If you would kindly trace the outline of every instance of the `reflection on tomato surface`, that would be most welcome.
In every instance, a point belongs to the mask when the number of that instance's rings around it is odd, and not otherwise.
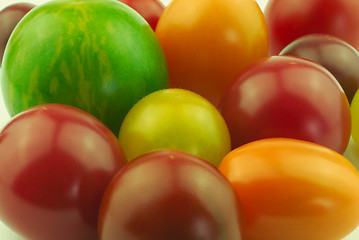
[[[106,191],[100,208],[99,225],[100,240],[117,240],[122,239],[155,240],[237,240],[241,240],[240,225],[240,213],[237,199],[232,187],[226,178],[211,164],[206,161],[191,154],[179,150],[163,149],[145,154],[125,165],[113,179]]]
[[[243,216],[242,240],[266,240],[270,239],[281,240],[316,240],[320,239],[331,240],[342,239],[359,225],[359,173],[348,160],[336,152],[323,146],[301,140],[278,138],[270,138],[252,142],[237,148],[227,155],[220,164],[219,169],[230,181],[236,192],[241,204]]]
[[[49,104],[34,107],[18,115],[11,120],[2,131],[0,135],[0,152],[1,156],[0,165],[0,215],[2,220],[17,232],[30,239],[61,239],[82,240],[97,239],[97,218],[101,199],[107,185],[114,175],[126,162],[123,152],[116,138],[109,129],[94,117],[78,109],[68,106],[56,104]]]
[[[246,143],[263,138],[274,137],[287,137],[305,140],[326,146],[340,153],[344,153],[350,138],[351,126],[350,107],[344,92],[335,78],[323,67],[308,60],[289,56],[273,56],[259,60],[241,72],[224,93],[219,108],[229,128],[233,149]]]

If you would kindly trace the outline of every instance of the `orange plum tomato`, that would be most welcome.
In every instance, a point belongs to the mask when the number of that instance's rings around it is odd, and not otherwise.
[[[197,94],[191,91],[182,89],[165,89],[154,92],[148,95],[139,101],[129,112],[126,116],[120,129],[119,135],[119,139],[128,160],[131,160],[149,151],[157,149],[166,148],[178,149],[187,152],[191,153],[208,161],[217,166],[222,158],[230,151],[231,146],[229,132],[226,124],[223,118],[217,109],[209,101]]]
[[[106,190],[101,204],[99,218],[99,234],[100,240],[191,240],[241,240],[240,219],[238,199],[229,181],[220,173],[216,167],[206,161],[188,153],[172,149],[161,149],[143,155],[124,166],[113,179]]]
[[[258,59],[268,55],[268,41],[267,28],[263,12],[256,1],[250,0],[173,0],[166,8],[160,18],[155,31],[164,51],[168,66],[170,87],[187,89],[200,94],[217,106],[219,99],[227,84],[246,66]]]
[[[0,219],[13,230],[27,239],[76,240],[96,240],[98,213],[102,197],[109,182],[118,171],[127,161],[115,135],[101,122],[90,114],[76,108],[65,105],[55,104],[48,104],[33,107],[16,115],[3,129],[0,134]]]
[[[264,10],[264,14],[267,22],[269,39],[269,55],[277,55],[283,48],[296,39],[308,34],[319,33],[333,35],[347,42],[359,51],[359,1],[355,0],[274,0],[269,0]]]
[[[349,102],[341,86],[332,74],[322,66],[309,60],[290,56],[271,56],[260,60],[249,66],[233,80],[222,97],[219,109],[227,124],[231,135],[232,149],[255,140],[272,137],[285,137],[305,140],[325,146],[343,154],[349,142],[351,130],[351,119]]]
[[[236,192],[242,208],[243,218],[242,226],[243,240],[266,240],[270,239],[281,240],[337,240],[343,238],[354,230],[359,225],[359,173],[348,160],[336,152],[323,146],[302,140],[279,138],[269,138],[252,142],[237,148],[229,153],[222,161],[219,168],[223,175],[230,181]]]

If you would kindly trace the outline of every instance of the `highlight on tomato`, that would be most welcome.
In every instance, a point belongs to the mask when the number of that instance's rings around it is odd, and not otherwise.
[[[335,151],[320,145],[301,140],[281,138],[268,138],[249,143],[233,150],[222,160],[219,169],[222,173],[232,183],[240,202],[242,210],[242,240],[266,240],[270,239],[281,240],[316,240],[320,239],[333,240],[342,239],[353,231],[359,224],[359,174],[355,167],[344,157]]]

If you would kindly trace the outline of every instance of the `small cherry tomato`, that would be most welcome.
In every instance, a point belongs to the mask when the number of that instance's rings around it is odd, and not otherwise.
[[[13,230],[28,239],[75,240],[97,240],[97,225],[98,213],[102,197],[109,182],[117,172],[126,162],[125,157],[116,137],[104,124],[90,114],[73,107],[57,104],[47,104],[31,108],[15,116],[5,127],[0,134],[0,219]]]
[[[106,191],[101,204],[99,220],[99,226],[100,240],[131,240],[135,239],[142,240],[221,240],[241,240],[239,207],[235,192],[226,178],[212,165],[206,161],[195,156],[181,151],[167,149],[154,151],[143,155],[125,165],[113,179]]]
[[[232,149],[249,142],[263,138],[276,137],[284,137],[300,139],[320,144],[330,148],[340,153],[344,152],[350,139],[351,127],[350,107],[346,96],[339,83],[330,72],[320,65],[305,59],[289,56],[272,56],[260,60],[248,67],[237,76],[223,95],[219,108],[226,122],[230,132],[232,144]]]
[[[251,0],[181,0],[172,0],[160,18],[155,32],[163,48],[168,64],[170,87],[187,89],[200,94],[217,106],[220,98],[227,84],[246,66],[258,59],[268,55],[268,40],[266,23],[262,10],[255,1]]]
[[[342,239],[356,228],[359,223],[359,173],[348,160],[336,152],[323,146],[308,142],[294,139],[282,139],[270,138],[252,142],[235,149],[222,160],[219,169],[229,180],[237,193],[242,209],[243,216],[242,234],[243,240],[320,240],[335,240]]]
[[[223,118],[219,112],[209,101],[197,94],[188,90],[180,89],[165,89],[149,94],[138,102],[129,112],[126,116],[120,129],[119,136],[119,140],[129,161],[147,152],[158,149],[165,148],[170,148],[182,150],[191,153],[208,161],[217,166],[222,158],[230,151],[230,138],[227,126]]]

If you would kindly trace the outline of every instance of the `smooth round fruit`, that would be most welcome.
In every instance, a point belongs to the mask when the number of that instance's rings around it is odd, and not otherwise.
[[[274,55],[278,54],[286,46],[298,38],[308,34],[319,33],[335,36],[343,40],[359,50],[359,1],[353,0],[293,0],[269,0],[264,10],[264,14],[267,22],[269,38],[269,54]]]
[[[219,109],[225,120],[230,132],[233,149],[246,143],[260,139],[274,137],[286,137],[310,141],[330,148],[340,153],[344,152],[350,139],[351,127],[350,106],[344,92],[338,82],[330,72],[320,65],[305,59],[289,56],[272,56],[258,61],[241,72],[231,84],[223,95]]]
[[[250,0],[173,0],[166,8],[159,21],[155,32],[163,48],[168,64],[170,87],[187,89],[195,92],[205,97],[216,106],[227,84],[246,66],[258,59],[268,55],[268,40],[266,23],[262,12],[256,1]]]
[[[230,138],[227,126],[223,118],[218,111],[209,101],[197,94],[188,90],[180,89],[165,89],[150,94],[139,101],[129,112],[125,118],[121,127],[119,135],[119,140],[129,161],[147,152],[158,149],[165,148],[179,149],[188,152],[206,160],[217,166],[222,158],[230,151]]]
[[[125,157],[116,137],[103,123],[89,114],[76,108],[65,105],[55,104],[46,104],[31,108],[15,116],[3,129],[0,134],[0,197],[0,219],[13,230],[28,239],[79,240],[96,240],[98,215],[101,199],[109,182],[126,162]]]
[[[159,19],[163,12],[165,7],[161,1],[159,0],[118,0],[123,3],[124,3],[132,8],[138,12],[149,24],[153,30],[154,32],[157,25]]]
[[[299,38],[288,45],[280,53],[280,55],[290,55],[304,58],[320,64],[332,73],[341,85],[348,99],[349,103],[351,102],[354,95],[359,88],[359,54],[357,50],[344,41],[332,36],[324,34],[310,34]]]
[[[232,184],[240,201],[242,217],[242,240],[266,240],[270,239],[281,240],[316,240],[320,239],[331,240],[342,239],[356,228],[359,224],[359,173],[351,163],[341,155],[327,148],[313,143],[292,139],[278,139],[272,138],[252,142],[234,150],[225,157],[218,168],[222,173]]]
[[[2,60],[3,56],[6,45],[11,34],[15,27],[18,23],[23,17],[25,15],[33,8],[37,5],[33,5],[35,4],[24,2],[25,3],[18,2],[20,3],[15,3],[7,6],[0,11],[0,66],[1,68]]]
[[[158,150],[141,156],[127,164],[113,179],[106,191],[100,209],[99,226],[100,240],[107,240],[132,239],[141,240],[241,240],[240,223],[240,211],[237,198],[230,183],[215,167],[204,160],[190,154],[176,150]]]
[[[11,116],[32,106],[45,103],[60,103],[75,106],[92,114],[103,122],[117,135],[123,119],[132,106],[144,96],[154,91],[168,87],[168,75],[166,63],[161,47],[153,31],[146,21],[135,11],[123,3],[112,0],[54,0],[38,6],[26,15],[14,31],[5,50],[2,73],[2,91],[6,108]]]

